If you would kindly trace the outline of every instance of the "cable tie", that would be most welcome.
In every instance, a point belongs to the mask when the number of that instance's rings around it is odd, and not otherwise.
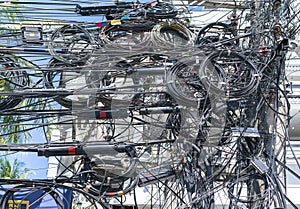
[[[121,25],[121,20],[119,19],[115,20],[111,20],[110,24],[113,25]]]

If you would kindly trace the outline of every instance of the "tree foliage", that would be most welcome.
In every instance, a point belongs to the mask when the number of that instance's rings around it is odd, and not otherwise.
[[[11,163],[10,160],[6,157],[2,157],[4,158],[0,158],[0,176],[1,178],[14,179],[23,179],[27,177],[28,177],[29,174],[33,172],[29,170],[30,169],[24,168],[24,164],[23,162],[19,162],[17,159],[14,159]]]

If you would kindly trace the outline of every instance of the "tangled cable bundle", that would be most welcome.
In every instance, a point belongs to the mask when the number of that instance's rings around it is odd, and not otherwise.
[[[93,38],[85,29],[80,26],[71,24],[72,25],[65,25],[62,27],[57,29],[53,33],[51,37],[51,42],[49,42],[48,48],[51,55],[55,57],[59,60],[68,64],[84,62],[91,56],[93,52],[95,47],[93,44],[94,43]]]
[[[1,3],[0,65],[0,149],[2,157],[0,161],[0,208],[41,208],[48,207],[62,209],[83,208],[111,209],[128,207],[165,209],[176,208],[192,209],[237,208],[298,208],[287,193],[287,180],[290,176],[299,179],[299,175],[288,166],[291,160],[296,166],[300,164],[290,141],[289,129],[291,120],[289,96],[297,97],[287,76],[286,67],[288,62],[298,59],[294,53],[290,53],[292,43],[296,52],[299,33],[299,7],[296,1],[198,1],[120,1],[112,2],[48,0],[44,2],[30,2],[14,1]],[[34,153],[46,162],[42,165],[30,164],[33,159],[27,159],[23,152]],[[37,177],[21,167],[23,158],[30,171],[43,167],[44,173]],[[14,173],[4,171],[9,168],[16,168]],[[18,159],[12,162],[11,157]]]
[[[181,24],[177,22],[163,22],[154,26],[151,32],[151,39],[155,46],[159,48],[164,48],[181,47],[192,46],[194,41],[194,36],[192,32],[184,26]]]
[[[117,49],[121,49],[127,51],[132,51],[135,53],[144,52],[150,44],[150,31],[152,27],[152,23],[129,23],[129,27],[127,27],[128,24],[124,23],[126,24],[108,26],[108,27],[103,30],[104,36],[104,37],[103,41],[105,45],[109,50],[112,46],[112,53]]]
[[[201,78],[203,77],[210,86],[216,90],[222,90],[226,92],[230,97],[235,98],[243,96],[247,96],[252,94],[257,90],[259,82],[259,74],[256,68],[253,63],[241,55],[231,51],[227,50],[219,51],[217,50],[207,56],[203,64],[199,70],[199,74]],[[222,88],[216,86],[216,84],[220,86],[221,81],[215,84],[210,82],[214,80],[210,77],[211,72],[211,68],[214,68],[218,71],[219,77],[223,78],[223,84]]]
[[[1,84],[1,89],[8,91],[8,92],[13,90],[14,89],[21,89],[25,87],[28,83],[28,76],[23,70],[22,72],[22,67],[20,63],[18,63],[18,57],[15,56],[11,54],[0,54],[1,58],[0,59],[1,69],[6,70],[2,72],[1,71],[0,77],[1,75],[1,79],[0,86]],[[0,109],[7,109],[12,108],[19,104],[22,100],[22,98],[17,96],[13,96],[9,94],[1,96],[0,107]],[[10,77],[10,80],[5,79]],[[9,69],[14,69],[12,70]]]

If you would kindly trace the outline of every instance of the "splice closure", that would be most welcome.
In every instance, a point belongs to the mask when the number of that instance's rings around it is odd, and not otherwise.
[[[111,155],[119,153],[126,153],[130,156],[132,157],[136,156],[136,153],[134,147],[130,145],[126,144],[112,144],[104,143],[102,144],[78,145],[74,146],[75,145],[65,146],[58,146],[48,147],[38,148],[37,153],[38,151],[38,156],[43,156],[47,157],[54,156],[63,156],[82,155],[89,155],[100,154]]]
[[[115,109],[111,109],[110,107],[106,107],[95,111],[95,115],[96,119],[115,119],[126,118],[128,117],[128,113],[127,109],[123,108]]]

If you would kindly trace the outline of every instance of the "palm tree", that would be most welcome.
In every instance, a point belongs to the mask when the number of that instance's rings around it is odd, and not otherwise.
[[[24,163],[22,162],[20,162],[16,159],[14,159],[11,163],[7,157],[3,157],[5,158],[0,158],[0,176],[1,178],[10,179],[23,179],[27,177],[28,177],[29,174],[33,172],[29,170],[30,169],[24,168]]]

